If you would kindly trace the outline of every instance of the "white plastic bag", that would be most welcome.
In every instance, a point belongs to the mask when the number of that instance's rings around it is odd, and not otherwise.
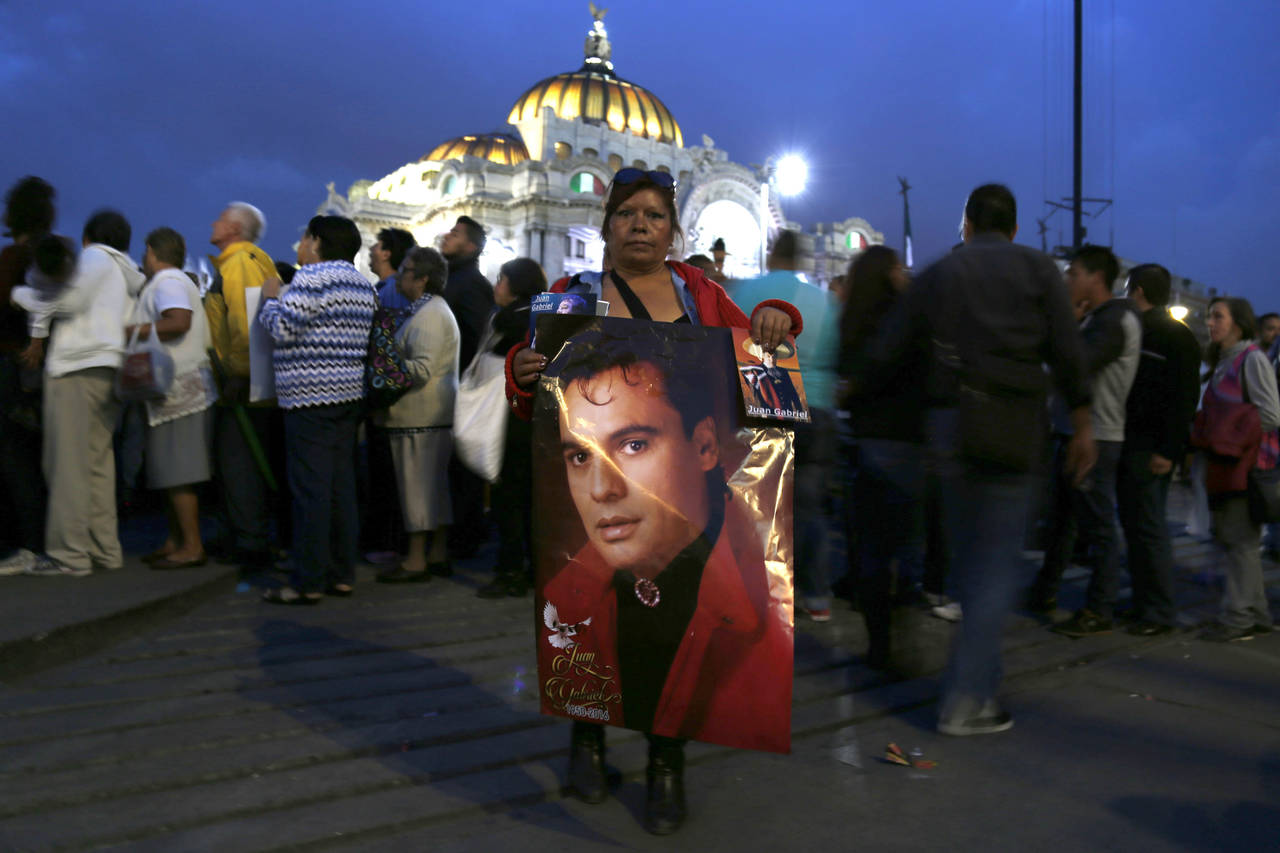
[[[505,395],[505,362],[502,357],[487,351],[480,351],[474,358],[461,377],[455,403],[453,429],[455,450],[466,467],[489,482],[496,481],[501,471],[505,442],[507,419],[507,403]]]
[[[138,325],[135,326],[126,347],[122,364],[115,377],[115,394],[121,401],[128,402],[159,400],[165,397],[173,383],[175,369],[173,359],[157,337],[153,323],[151,332],[144,341],[138,341]]]

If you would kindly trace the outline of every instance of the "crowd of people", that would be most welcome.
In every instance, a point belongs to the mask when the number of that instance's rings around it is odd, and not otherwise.
[[[145,460],[145,485],[164,494],[167,535],[140,559],[156,571],[199,567],[214,556],[261,580],[287,565],[289,582],[267,588],[265,602],[314,605],[326,595],[351,596],[361,546],[385,583],[420,582],[451,573],[450,555],[473,555],[485,539],[484,481],[457,462],[450,433],[459,372],[482,344],[505,355],[546,277],[528,258],[507,263],[495,288],[478,271],[485,229],[465,215],[437,248],[418,246],[408,231],[385,228],[368,248],[353,221],[318,215],[307,224],[293,264],[274,261],[260,245],[267,223],[260,209],[243,201],[230,203],[211,225],[214,274],[208,282],[187,271],[187,242],[173,229],[160,226],[146,235],[141,265],[129,256],[132,226],[119,211],[94,212],[82,230],[80,251],[55,232],[55,189],[40,178],[27,177],[9,190],[4,211],[9,243],[0,256],[0,392],[3,396],[3,497],[7,516],[0,573],[76,577],[123,567],[116,509],[136,485],[133,457]],[[375,311],[383,308],[408,378],[408,389],[387,407],[366,408],[366,366]],[[485,597],[527,594],[531,579],[528,525],[504,524],[498,576],[479,591]],[[492,489],[507,518],[527,517],[531,483],[518,423],[512,426],[506,477]],[[138,362],[165,377],[141,399],[121,389]],[[217,533],[209,543],[202,534],[201,498],[214,505]],[[357,256],[366,250],[376,284],[356,269]]]
[[[869,666],[891,670],[894,610],[913,597],[959,625],[946,675],[938,729],[954,736],[1004,731],[1013,720],[997,701],[1003,620],[1020,599],[1033,613],[1054,614],[1063,573],[1074,559],[1092,572],[1084,606],[1050,627],[1079,638],[1114,630],[1125,553],[1133,594],[1126,631],[1152,637],[1178,628],[1167,505],[1171,480],[1193,450],[1227,568],[1220,617],[1199,632],[1206,641],[1241,641],[1272,630],[1261,564],[1263,522],[1252,494],[1280,459],[1277,314],[1256,319],[1247,300],[1222,296],[1209,303],[1207,351],[1169,312],[1171,277],[1158,263],[1126,272],[1107,247],[1082,246],[1062,273],[1050,257],[1016,243],[1017,201],[1001,184],[979,186],[967,198],[960,245],[912,279],[893,249],[873,245],[858,254],[836,288],[805,280],[798,234],[782,231],[773,242],[766,276],[726,280],[723,241],[684,262],[670,260],[682,239],[671,174],[621,169],[607,188],[602,227],[606,268],[555,281],[549,289],[608,301],[610,317],[745,328],[766,352],[794,333],[812,420],[795,428],[795,610],[818,622],[830,620],[833,592],[853,600],[866,621]],[[267,604],[306,605],[353,594],[361,553],[383,583],[421,583],[452,573],[451,560],[476,554],[494,520],[499,537],[494,577],[477,592],[484,599],[527,595],[533,583],[531,410],[547,358],[528,345],[531,302],[549,283],[532,258],[511,259],[491,285],[478,266],[487,235],[481,223],[462,215],[436,248],[419,246],[408,231],[386,227],[368,247],[354,222],[335,215],[308,221],[294,265],[275,262],[261,246],[266,217],[250,203],[231,202],[212,224],[215,276],[207,283],[184,271],[188,245],[174,229],[157,227],[144,240],[141,265],[130,258],[131,224],[116,210],[97,211],[83,226],[80,251],[55,232],[54,189],[32,176],[8,190],[4,218],[10,243],[0,253],[0,492],[6,519],[0,573],[79,577],[125,564],[117,530],[117,435],[142,422],[146,485],[164,494],[167,534],[142,560],[158,571],[200,566],[214,554],[264,577],[286,564],[289,578],[264,590]],[[452,426],[460,375],[479,353],[505,358],[509,413],[500,475],[490,488],[456,454]],[[684,821],[684,741],[650,725],[646,828],[670,833]],[[603,726],[576,719],[570,734],[569,786],[588,803],[606,797]],[[366,405],[371,332],[382,321],[402,357],[409,390],[387,407]],[[173,370],[161,393],[133,403],[119,390],[137,351],[164,352]],[[847,563],[838,570],[829,538],[834,522],[846,527]],[[216,505],[217,537],[202,538],[201,499]],[[602,558],[629,572],[627,550],[600,547]],[[1036,575],[1020,553],[1029,545],[1045,555]],[[378,281],[372,283],[354,264],[363,251]],[[621,500],[627,485],[612,482],[608,500]]]

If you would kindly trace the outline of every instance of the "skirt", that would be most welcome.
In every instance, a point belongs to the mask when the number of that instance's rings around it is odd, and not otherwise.
[[[420,532],[433,530],[452,523],[453,517],[448,471],[453,443],[451,427],[433,427],[427,428],[387,430],[395,469],[395,476],[406,532]]]
[[[210,408],[147,428],[146,449],[146,472],[148,487],[155,489],[163,489],[203,482],[210,480],[210,448],[212,407]]]

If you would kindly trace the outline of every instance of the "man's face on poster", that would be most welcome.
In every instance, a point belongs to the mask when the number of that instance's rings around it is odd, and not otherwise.
[[[614,367],[589,378],[568,382],[560,415],[561,445],[570,491],[591,543],[613,569],[628,569],[643,577],[654,578],[705,528],[708,520],[708,497],[705,474],[720,463],[714,419],[706,417],[689,434],[667,396],[664,378],[658,369],[644,362],[626,368]]]

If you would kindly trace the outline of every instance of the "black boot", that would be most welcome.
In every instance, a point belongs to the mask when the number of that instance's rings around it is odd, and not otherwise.
[[[644,824],[647,831],[656,835],[665,835],[673,833],[680,828],[686,817],[686,805],[683,778],[685,741],[650,735],[649,740],[649,761],[646,773],[647,785],[647,798]]]
[[[605,732],[603,725],[574,721],[572,727],[568,781],[571,792],[585,803],[596,804],[604,801],[608,794],[604,761]]]
[[[508,576],[504,573],[498,572],[492,581],[477,590],[476,595],[483,599],[499,599],[507,596],[507,589],[509,582]]]

